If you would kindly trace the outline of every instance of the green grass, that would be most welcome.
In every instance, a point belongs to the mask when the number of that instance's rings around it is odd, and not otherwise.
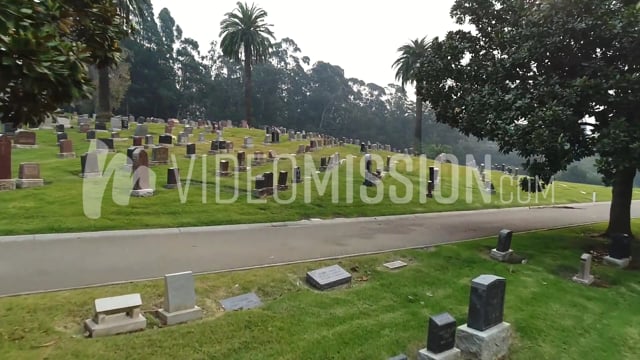
[[[289,221],[316,218],[375,216],[519,206],[590,202],[595,191],[599,202],[609,200],[611,195],[608,187],[556,182],[554,186],[553,201],[551,191],[527,201],[527,194],[518,190],[516,181],[495,171],[490,174],[498,192],[485,203],[477,182],[467,183],[465,177],[467,167],[442,164],[442,196],[448,196],[456,189],[459,195],[457,201],[448,204],[422,196],[418,189],[422,189],[418,158],[405,157],[396,166],[398,173],[406,177],[415,190],[412,197],[403,203],[392,202],[389,195],[392,188],[397,188],[398,196],[405,196],[407,187],[398,179],[387,177],[379,188],[362,188],[363,176],[359,173],[347,177],[346,165],[340,166],[337,198],[329,185],[323,195],[318,193],[317,184],[308,179],[295,188],[281,194],[286,199],[296,193],[295,201],[287,205],[278,204],[273,198],[257,201],[251,197],[254,176],[273,169],[273,164],[260,166],[238,176],[237,201],[228,203],[234,196],[234,178],[216,178],[215,173],[219,160],[218,156],[199,157],[195,162],[188,195],[182,203],[178,191],[164,189],[168,165],[152,167],[156,177],[156,195],[150,198],[131,198],[128,204],[118,204],[112,200],[110,180],[101,208],[101,216],[97,219],[89,219],[83,211],[83,179],[79,177],[80,159],[58,159],[54,130],[39,130],[37,134],[39,149],[13,149],[13,170],[16,178],[20,162],[39,162],[46,187],[0,193],[0,235],[6,235],[195,226],[264,222]],[[268,147],[262,146],[263,130],[225,129],[224,138],[234,142],[236,151],[240,150],[244,135],[253,135],[255,148],[247,151],[248,156],[254,151],[272,149],[279,154],[294,154],[298,146],[309,142],[286,142]],[[362,157],[356,145],[327,148],[313,154],[315,167],[319,167],[320,157],[340,151],[341,159],[354,154],[354,164],[359,164]],[[189,160],[184,158],[185,147],[175,147],[170,150],[176,157],[184,184],[188,175]],[[84,135],[70,128],[68,132],[78,156],[89,148]],[[207,134],[207,143],[197,145],[197,154],[205,154],[214,135]],[[292,160],[282,160],[277,163],[277,169],[288,170],[291,178]],[[378,203],[361,199],[361,191],[373,198],[379,190],[383,199]],[[125,153],[132,140],[115,143],[120,157]],[[150,131],[155,137],[164,131],[163,125],[151,124]],[[458,170],[461,180],[457,186],[452,187],[452,174]],[[295,158],[303,173],[311,168],[304,165],[302,155]],[[353,202],[348,202],[347,189],[352,190]],[[132,135],[133,129],[121,133],[122,138]],[[311,194],[307,202],[304,196],[307,185]],[[407,171],[405,160],[412,165],[412,171]],[[389,154],[381,151],[378,154],[383,159]],[[634,198],[640,198],[640,191],[635,191]],[[203,173],[203,161],[208,166]],[[99,137],[109,136],[104,132]],[[197,130],[193,140],[198,138]]]
[[[329,261],[200,276],[196,277],[197,304],[205,310],[204,320],[171,327],[159,327],[151,313],[162,305],[163,281],[155,281],[0,299],[0,353],[3,359],[297,359],[384,359],[399,353],[406,353],[413,358],[419,348],[424,347],[428,316],[447,311],[461,324],[466,321],[470,280],[481,274],[495,274],[507,278],[505,321],[512,323],[514,333],[510,359],[636,359],[640,353],[640,302],[640,278],[638,262],[632,263],[631,270],[620,270],[595,262],[593,271],[597,286],[587,287],[569,281],[577,271],[581,252],[604,247],[605,241],[591,235],[602,232],[604,225],[514,235],[512,248],[529,261],[525,264],[513,265],[494,262],[486,256],[496,239],[489,239],[439,247],[344,259],[337,262],[355,275],[351,287],[320,293],[306,286],[303,279],[306,271],[335,262]],[[132,293],[141,292],[148,323],[147,330],[138,333],[95,339],[83,339],[81,322],[92,315],[92,302],[94,298]],[[261,308],[240,312],[224,313],[218,304],[221,299],[254,290],[266,304]],[[403,258],[410,266],[397,271],[384,270],[382,263]],[[640,221],[633,221],[635,233],[640,232]]]

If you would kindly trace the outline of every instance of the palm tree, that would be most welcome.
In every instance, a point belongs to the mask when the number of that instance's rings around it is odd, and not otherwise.
[[[98,85],[97,89],[96,122],[106,123],[110,118],[112,113],[110,84],[109,79],[109,69],[115,65],[115,61],[112,57],[106,56],[102,57],[98,56],[96,63],[96,67],[98,71]],[[114,0],[113,4],[120,19],[123,23],[122,25],[128,28],[126,33],[130,33],[130,26],[137,24],[143,15],[144,8],[151,6],[150,0]]]
[[[396,68],[396,80],[400,80],[403,90],[407,83],[415,83],[420,60],[425,56],[430,46],[430,42],[424,37],[421,39],[415,39],[400,47],[396,50],[402,55],[393,63],[392,67]],[[414,151],[417,155],[422,153],[422,126],[423,102],[416,92],[416,117],[414,135]]]
[[[230,12],[225,14],[225,18],[220,22],[221,29],[220,36],[222,37],[220,45],[224,56],[234,60],[244,62],[244,86],[245,108],[245,120],[251,125],[253,122],[251,93],[252,89],[251,79],[252,73],[252,64],[262,62],[268,59],[272,45],[270,38],[275,40],[274,35],[270,28],[272,25],[264,23],[268,12],[252,4],[250,8],[246,3],[237,2],[237,8]]]

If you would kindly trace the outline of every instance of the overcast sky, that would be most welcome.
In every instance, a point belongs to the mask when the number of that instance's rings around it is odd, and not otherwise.
[[[310,57],[312,63],[321,60],[344,68],[346,78],[354,77],[383,86],[393,82],[395,73],[391,66],[398,56],[397,48],[412,39],[425,36],[429,38],[444,35],[447,31],[458,27],[448,14],[454,0],[400,0],[384,1],[346,0],[317,0],[313,1],[293,0],[259,0],[254,3],[268,12],[267,18],[277,39],[288,37],[294,40],[301,49],[303,54]],[[226,13],[236,8],[236,0],[152,0],[156,16],[162,8],[168,8],[176,22],[182,28],[184,37],[190,37],[198,41],[202,53],[207,51],[212,40],[219,40],[220,22]]]

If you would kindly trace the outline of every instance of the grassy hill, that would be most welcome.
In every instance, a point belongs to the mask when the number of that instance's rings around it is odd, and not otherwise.
[[[517,188],[517,180],[496,171],[488,173],[496,188],[496,194],[488,195],[481,188],[478,175],[466,167],[452,164],[440,164],[442,189],[436,191],[436,197],[428,200],[420,189],[424,189],[427,170],[420,171],[420,161],[430,167],[434,161],[395,154],[398,162],[394,166],[398,174],[406,178],[386,176],[378,187],[363,187],[364,165],[358,146],[350,145],[327,148],[311,153],[313,164],[305,164],[303,154],[252,168],[233,177],[217,177],[216,172],[220,159],[234,156],[241,148],[244,136],[253,136],[255,148],[246,150],[248,163],[256,150],[267,152],[272,150],[279,154],[295,154],[298,145],[310,142],[283,141],[279,144],[263,146],[264,130],[229,128],[224,130],[223,138],[234,142],[235,151],[232,155],[199,156],[192,163],[185,156],[185,146],[174,146],[170,151],[177,161],[183,184],[183,191],[164,189],[168,165],[154,166],[152,170],[156,178],[156,194],[149,198],[132,198],[123,204],[113,201],[110,182],[102,202],[100,219],[90,219],[85,215],[83,204],[83,180],[80,176],[80,155],[90,148],[85,136],[74,129],[66,129],[78,155],[77,159],[58,159],[55,130],[37,130],[38,149],[13,149],[13,176],[17,177],[20,162],[39,162],[46,187],[0,192],[0,235],[197,226],[244,223],[288,221],[315,218],[374,216],[520,206],[531,206],[592,201],[594,191],[598,201],[610,201],[610,189],[600,186],[556,182],[543,194],[531,197]],[[303,170],[304,182],[277,195],[284,200],[296,197],[288,204],[281,204],[273,198],[257,199],[252,196],[253,179],[264,172],[273,171],[276,179],[278,170],[288,170],[291,183],[293,162]],[[339,151],[343,163],[331,176],[337,176],[338,182],[334,189],[330,179],[323,193],[322,179],[329,173],[316,173],[315,168],[319,168],[321,156],[329,156]],[[206,143],[197,143],[197,155],[207,154],[215,134],[206,134]],[[110,160],[116,156],[123,157],[132,140],[115,142],[118,153],[109,155]],[[155,144],[165,125],[149,124],[149,133],[154,135]],[[409,188],[413,188],[413,195],[400,202],[390,200],[391,193],[395,191],[398,197],[405,197]],[[376,168],[384,168],[383,160],[391,153],[376,151],[380,158]],[[131,129],[120,132],[122,137],[132,136],[136,124],[132,124]],[[186,183],[190,165],[193,166],[187,193]],[[200,130],[195,130],[191,141],[197,141]],[[352,173],[347,170],[350,161],[356,170]],[[442,200],[457,193],[457,198],[450,201]],[[455,182],[453,177],[457,171],[460,181]],[[109,137],[108,133],[99,133],[98,137]],[[470,180],[466,178],[466,173],[475,174]],[[173,133],[177,134],[183,126],[178,126]],[[640,199],[640,194],[637,190],[633,196]],[[318,176],[318,182],[313,181],[312,176]]]

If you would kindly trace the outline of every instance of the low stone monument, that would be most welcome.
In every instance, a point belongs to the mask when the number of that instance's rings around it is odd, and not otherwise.
[[[512,230],[504,229],[499,232],[498,236],[498,240],[497,247],[491,250],[490,257],[498,261],[503,262],[507,261],[513,254],[513,250],[511,250]]]
[[[219,164],[219,170],[217,174],[220,176],[229,176],[233,175],[233,171],[230,171],[230,165],[228,160],[221,160]]]
[[[261,300],[255,293],[251,292],[246,294],[222,300],[220,302],[225,311],[247,310],[259,307],[263,305]]]
[[[592,255],[585,253],[580,256],[580,269],[579,273],[572,278],[573,281],[587,286],[591,285],[594,281],[594,277],[591,273]]]
[[[28,188],[39,187],[44,186],[44,181],[41,177],[40,172],[40,167],[38,163],[21,163],[19,167],[19,176],[16,182],[16,188]]]
[[[196,306],[195,286],[192,271],[164,275],[165,289],[164,304],[162,309],[157,310],[158,317],[163,325],[173,325],[190,321],[201,319],[203,315],[201,307]]]
[[[462,353],[463,359],[499,359],[507,357],[511,339],[511,325],[503,321],[503,317],[506,282],[504,278],[492,275],[482,275],[472,280],[471,287],[467,324],[458,327],[455,339],[455,343]]]
[[[36,141],[36,132],[20,130],[15,133],[13,141],[13,148],[38,148]]]
[[[12,176],[12,145],[11,141],[8,136],[0,135],[0,191],[15,190],[16,188],[16,182]]]
[[[90,337],[98,337],[143,330],[146,328],[147,319],[141,313],[141,307],[142,303],[140,294],[137,293],[113,297],[96,299],[94,303],[95,314],[93,318],[85,320],[84,325],[85,329],[89,332]]]
[[[406,263],[402,261],[398,260],[396,261],[395,261],[383,264],[383,266],[391,270],[393,270],[405,267],[407,266],[407,263]]]
[[[161,146],[155,146],[151,148],[152,150],[152,157],[150,163],[152,165],[165,165],[169,163],[169,150],[167,147]]]
[[[338,265],[331,266],[307,272],[306,277],[307,282],[314,287],[320,290],[327,290],[341,285],[350,284],[353,276]]]
[[[73,150],[73,145],[72,140],[61,140],[59,146],[59,153],[56,155],[60,158],[75,158],[76,154]]]
[[[191,158],[196,157],[196,144],[194,143],[188,143],[186,146],[186,153],[185,157],[190,159]]]
[[[624,268],[628,267],[632,257],[631,256],[632,252],[631,247],[631,237],[627,234],[613,234],[611,238],[611,242],[609,248],[609,254],[602,259],[607,263],[614,265],[619,267]]]
[[[461,359],[461,351],[455,347],[456,321],[448,312],[429,317],[428,334],[426,348],[419,350],[417,360],[454,360]]]

